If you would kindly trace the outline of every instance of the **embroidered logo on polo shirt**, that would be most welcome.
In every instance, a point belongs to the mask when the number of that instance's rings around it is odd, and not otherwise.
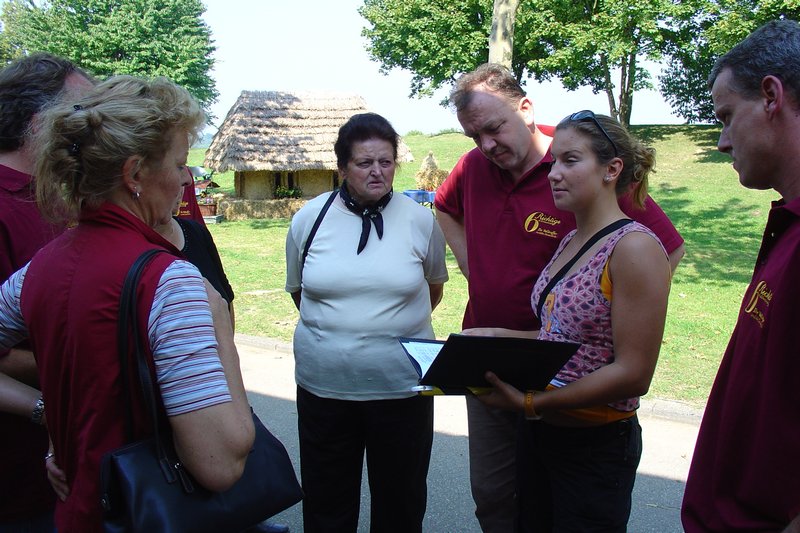
[[[525,221],[524,228],[527,233],[534,233],[553,238],[558,238],[559,234],[554,228],[562,223],[560,219],[551,216],[539,211],[531,213]]]
[[[773,296],[773,292],[767,287],[766,282],[762,280],[758,282],[754,289],[750,299],[743,311],[746,313],[758,323],[759,327],[763,327],[765,320],[765,316]]]

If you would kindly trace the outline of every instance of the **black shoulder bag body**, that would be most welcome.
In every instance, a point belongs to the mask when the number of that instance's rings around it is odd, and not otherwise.
[[[541,293],[537,303],[536,311],[537,317],[541,318],[541,311],[547,296],[553,288],[566,274],[579,259],[595,244],[602,238],[634,221],[630,219],[620,219],[603,228],[593,235],[571,259],[552,277]]]
[[[195,482],[177,458],[168,425],[160,427],[156,404],[156,393],[141,340],[137,316],[136,289],[144,267],[160,250],[147,250],[132,265],[123,285],[118,322],[118,344],[122,383],[126,404],[126,428],[128,439],[132,440],[132,399],[128,385],[128,329],[133,341],[135,362],[134,370],[138,375],[146,410],[153,425],[153,436],[106,453],[102,459],[100,482],[101,504],[104,510],[104,529],[108,532],[125,532],[204,533],[237,532],[264,520],[302,500],[302,492],[290,459],[282,443],[269,432],[254,413],[255,439],[242,476],[229,490],[219,493],[209,491]]]

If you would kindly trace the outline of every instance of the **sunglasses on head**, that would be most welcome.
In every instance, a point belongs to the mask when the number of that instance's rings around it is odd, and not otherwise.
[[[594,123],[605,137],[611,144],[614,150],[614,156],[617,157],[619,156],[618,148],[606,130],[597,119],[593,111],[589,110],[582,110],[568,116],[564,121],[573,122],[584,122],[589,121]]]

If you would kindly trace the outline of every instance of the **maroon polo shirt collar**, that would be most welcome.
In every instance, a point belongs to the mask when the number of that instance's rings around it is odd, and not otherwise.
[[[782,208],[787,210],[795,215],[800,216],[800,197],[799,197],[786,204],[784,199],[777,200],[772,202],[772,208]]]
[[[4,165],[0,165],[4,169],[0,173],[3,177],[0,180],[0,187],[10,193],[16,193],[30,186],[33,178],[29,175],[18,171],[10,167]]]

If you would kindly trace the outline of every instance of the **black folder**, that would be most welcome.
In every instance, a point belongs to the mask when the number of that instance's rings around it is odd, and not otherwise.
[[[425,339],[405,338],[398,339],[420,377],[419,385],[433,387],[445,394],[465,394],[468,390],[490,387],[484,376],[487,371],[492,371],[502,380],[521,390],[543,390],[579,347],[579,344],[513,337],[494,337],[451,334],[445,342]],[[425,372],[413,353],[410,343],[428,343],[442,345],[441,349]]]

